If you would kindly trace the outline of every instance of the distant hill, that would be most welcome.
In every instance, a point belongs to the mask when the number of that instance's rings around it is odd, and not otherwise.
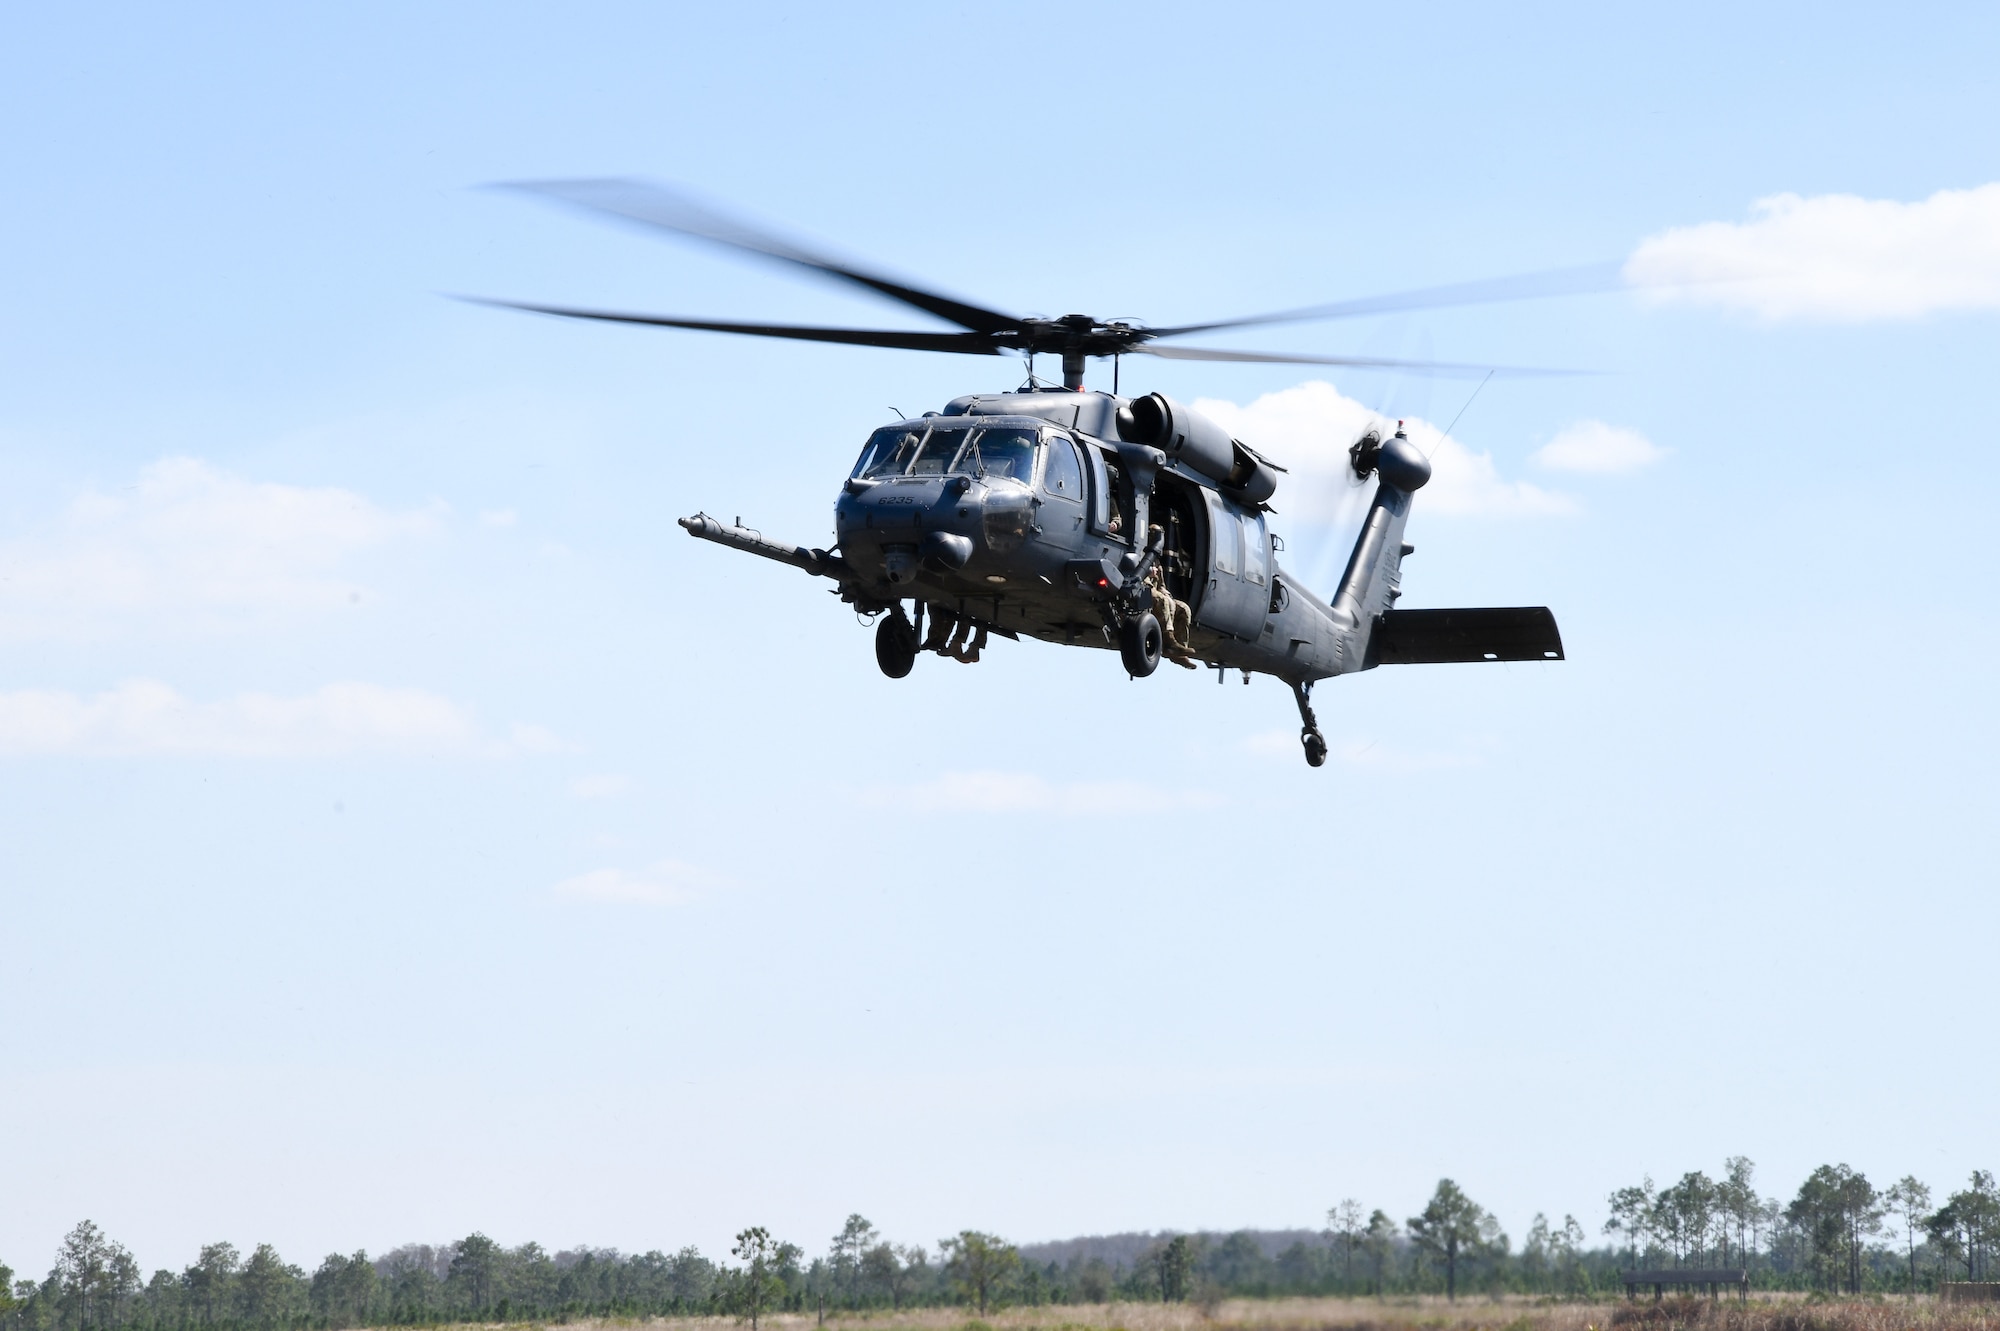
[[[1082,1264],[1099,1257],[1114,1268],[1129,1268],[1154,1244],[1170,1238],[1180,1231],[1163,1230],[1156,1232],[1135,1232],[1090,1236],[1019,1245],[1018,1249],[1023,1259],[1042,1267],[1051,1262],[1066,1268],[1074,1261]],[[1298,1242],[1317,1249],[1327,1246],[1319,1231],[1303,1229],[1279,1230],[1193,1231],[1191,1235],[1213,1246],[1235,1233],[1245,1234],[1255,1241],[1265,1256],[1274,1258]]]

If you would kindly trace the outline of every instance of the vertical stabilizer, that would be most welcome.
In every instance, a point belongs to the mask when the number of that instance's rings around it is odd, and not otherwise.
[[[1382,481],[1370,507],[1345,570],[1331,602],[1334,609],[1345,614],[1358,629],[1364,630],[1371,620],[1389,608],[1399,588],[1403,538],[1413,496]]]
[[[1371,641],[1378,618],[1391,608],[1399,591],[1401,560],[1409,550],[1403,538],[1415,491],[1430,479],[1430,464],[1400,430],[1391,439],[1377,443],[1372,435],[1357,446],[1354,455],[1357,471],[1376,473],[1379,485],[1331,604],[1337,616],[1347,624],[1348,643],[1342,654],[1343,672],[1364,669],[1375,664]]]

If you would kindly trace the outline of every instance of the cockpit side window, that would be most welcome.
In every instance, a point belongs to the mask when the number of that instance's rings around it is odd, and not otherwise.
[[[1080,502],[1084,494],[1082,476],[1073,445],[1065,436],[1051,434],[1048,439],[1047,460],[1044,467],[1043,488],[1052,495]]]

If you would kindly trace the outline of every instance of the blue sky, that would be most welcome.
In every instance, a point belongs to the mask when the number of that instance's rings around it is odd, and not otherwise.
[[[1312,1225],[1343,1195],[1406,1216],[1448,1174],[1519,1234],[1537,1209],[1597,1225],[1610,1188],[1751,1155],[1774,1192],[1826,1160],[1951,1187],[1995,1158],[1991,1021],[1995,433],[1990,388],[2000,284],[1995,16],[1977,7],[1440,7],[354,6],[17,9],[0,28],[0,853],[0,1260],[34,1271],[85,1215],[161,1266],[214,1239],[275,1242],[289,1258],[459,1236],[719,1250],[748,1223],[817,1248],[854,1209],[906,1242],[974,1225],[1025,1240],[1124,1228]],[[1176,322],[1593,261],[1630,261],[1634,275],[1757,280],[1269,329],[1244,347],[1599,368],[1591,378],[1493,382],[1456,427],[1412,522],[1406,605],[1551,604],[1571,657],[1561,665],[1387,670],[1327,685],[1317,699],[1335,761],[1306,769],[1285,691],[1174,671],[1129,684],[1111,656],[1003,642],[974,669],[939,660],[885,681],[863,630],[809,579],[688,540],[672,520],[700,508],[824,544],[837,481],[874,424],[1017,378],[1018,364],[560,324],[447,301],[449,291],[728,317],[921,325],[849,293],[474,186],[596,173],[673,179],[827,244],[1001,308]],[[1165,362],[1127,365],[1125,385],[1201,400],[1298,473],[1277,501],[1291,564],[1330,582],[1343,537],[1327,461],[1368,413],[1449,422],[1469,383]]]

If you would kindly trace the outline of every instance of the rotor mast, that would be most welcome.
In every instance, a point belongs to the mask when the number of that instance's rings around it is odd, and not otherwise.
[[[1060,349],[1064,390],[1083,392],[1087,354],[1085,341],[1101,327],[1096,320],[1087,315],[1071,314],[1056,322],[1061,331]]]

